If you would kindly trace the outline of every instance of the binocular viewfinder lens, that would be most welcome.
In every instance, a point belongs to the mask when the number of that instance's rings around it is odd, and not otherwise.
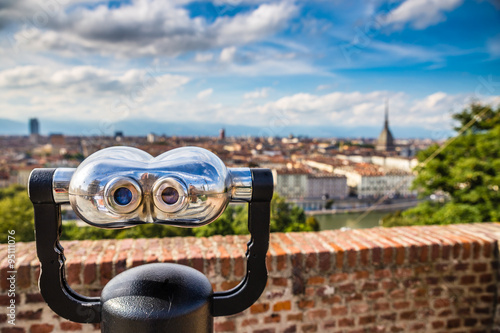
[[[163,201],[167,204],[172,205],[178,202],[179,198],[179,194],[178,190],[172,187],[168,187],[164,189],[161,195]]]
[[[125,206],[129,204],[132,200],[133,195],[132,194],[131,190],[125,187],[119,187],[114,193],[114,200],[118,205]]]

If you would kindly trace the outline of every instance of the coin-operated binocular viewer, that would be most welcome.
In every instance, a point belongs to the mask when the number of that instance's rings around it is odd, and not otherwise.
[[[37,254],[41,263],[40,288],[43,297],[53,311],[69,320],[82,323],[101,323],[101,332],[186,332],[213,332],[213,317],[230,315],[243,311],[255,302],[264,290],[267,280],[267,271],[265,261],[269,240],[270,202],[273,194],[272,174],[268,169],[227,168],[217,156],[204,149],[191,147],[174,149],[155,158],[139,149],[128,147],[112,147],[96,152],[81,163],[79,168],[35,169],[29,179],[29,194],[34,206]],[[178,264],[162,263],[148,264],[130,269],[114,277],[104,288],[100,298],[82,296],[70,288],[65,279],[65,257],[59,241],[61,230],[61,204],[69,202],[79,218],[93,226],[103,228],[124,228],[149,223],[186,227],[199,227],[215,221],[225,209],[229,202],[247,202],[249,206],[248,226],[251,236],[246,253],[247,263],[246,275],[239,285],[229,291],[213,292],[211,284],[203,274],[192,268]]]

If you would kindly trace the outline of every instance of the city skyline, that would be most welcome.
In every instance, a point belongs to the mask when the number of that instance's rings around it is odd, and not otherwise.
[[[24,0],[7,4],[0,9],[0,118],[20,123],[37,116],[44,124],[59,123],[64,130],[74,127],[73,135],[109,134],[111,128],[130,133],[122,124],[182,124],[203,130],[202,123],[216,134],[220,126],[227,127],[229,136],[234,131],[281,136],[319,133],[323,136],[345,136],[344,132],[354,136],[376,137],[380,131],[386,98],[390,100],[391,128],[396,137],[428,137],[439,139],[452,133],[450,113],[459,111],[472,100],[497,106],[500,101],[500,79],[496,70],[500,65],[500,9],[493,1],[470,1],[428,2],[420,0],[393,2],[336,2],[264,1],[256,0],[203,2],[181,1],[166,3],[152,0],[136,1],[49,1]]]

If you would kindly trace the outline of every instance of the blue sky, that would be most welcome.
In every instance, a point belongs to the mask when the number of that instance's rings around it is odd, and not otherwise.
[[[392,126],[401,134],[405,128],[421,129],[422,134],[450,128],[450,113],[459,110],[472,100],[498,105],[500,101],[500,5],[495,1],[431,0],[378,1],[291,1],[232,0],[200,1],[178,0],[171,1],[147,0],[112,1],[58,0],[21,0],[14,2],[0,0],[0,118],[24,121],[31,117],[109,124],[116,121],[153,120],[160,122],[201,122],[266,127],[266,133],[286,132],[286,128],[327,126],[349,128],[368,128],[366,136],[372,136],[380,130],[385,100],[389,100]]]

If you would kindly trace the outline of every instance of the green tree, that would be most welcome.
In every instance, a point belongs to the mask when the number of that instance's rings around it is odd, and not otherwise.
[[[34,216],[33,207],[25,188],[21,186],[14,185],[4,189],[0,189],[0,235],[2,235],[0,242],[3,243],[7,242],[7,232],[14,229],[15,233],[16,241],[34,241]]]
[[[462,125],[466,125],[475,117],[483,111],[484,116],[460,136],[451,141],[447,147],[439,153],[420,169],[413,185],[420,191],[420,195],[425,197],[437,192],[445,193],[449,198],[446,203],[430,202],[424,202],[409,210],[384,217],[383,226],[425,224],[441,224],[500,221],[500,215],[500,107],[494,110],[490,107],[483,107],[477,104],[472,104],[469,108],[454,116]],[[419,153],[418,158],[420,162],[428,160],[430,156],[434,155],[439,147],[435,145]]]
[[[314,217],[306,219],[305,211],[297,206],[286,202],[285,199],[275,193],[271,202],[271,213],[270,228],[271,232],[315,231],[319,230],[319,225]],[[238,234],[248,234],[248,205],[238,205],[237,207],[229,206],[218,220],[206,226],[194,229],[192,230],[196,236],[204,236]]]

